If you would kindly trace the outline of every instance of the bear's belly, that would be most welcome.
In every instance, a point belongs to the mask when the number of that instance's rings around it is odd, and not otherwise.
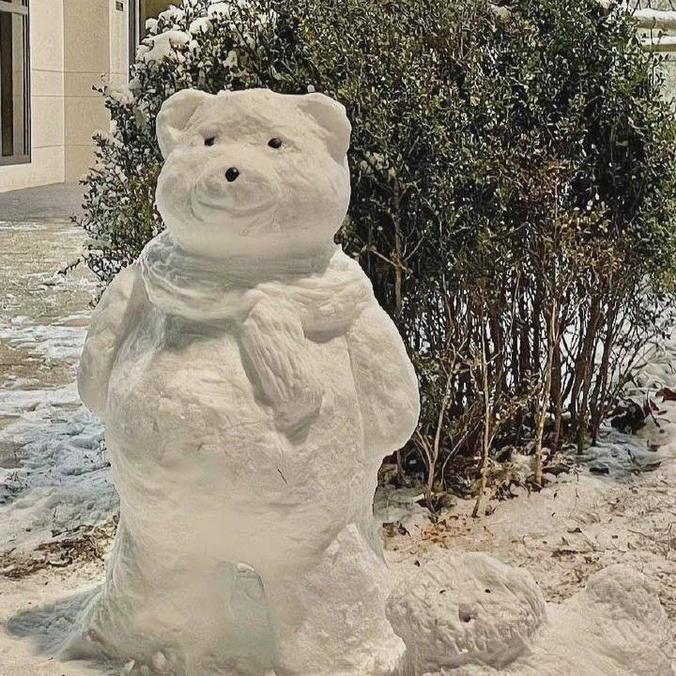
[[[107,439],[116,484],[126,518],[147,542],[166,540],[168,528],[172,534],[171,547],[178,540],[185,547],[212,551],[217,558],[225,556],[255,563],[256,551],[264,559],[272,541],[279,547],[297,547],[299,532],[316,534],[304,546],[322,546],[336,534],[325,528],[370,516],[370,502],[362,496],[372,496],[377,468],[372,459],[365,460],[361,419],[345,337],[322,343],[308,343],[307,359],[324,388],[321,411],[303,438],[291,440],[275,428],[273,408],[260,401],[248,377],[236,338],[224,331],[199,332],[194,324],[176,325],[174,320],[150,313],[145,325],[138,328],[121,349],[110,379]]]

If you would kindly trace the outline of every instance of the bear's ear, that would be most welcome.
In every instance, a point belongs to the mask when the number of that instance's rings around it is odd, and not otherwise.
[[[345,107],[337,101],[330,97],[319,93],[314,93],[300,96],[302,110],[314,118],[326,132],[330,151],[338,162],[343,162],[350,145],[351,126],[346,113]]]
[[[192,89],[185,89],[177,92],[164,101],[156,121],[156,133],[162,155],[166,159],[177,144],[183,131],[197,108],[206,100],[214,97],[210,93]]]

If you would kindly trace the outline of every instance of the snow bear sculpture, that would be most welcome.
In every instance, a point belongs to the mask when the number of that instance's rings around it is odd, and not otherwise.
[[[372,501],[380,459],[407,442],[420,411],[416,378],[396,328],[378,304],[363,271],[332,242],[348,208],[350,189],[347,161],[350,127],[343,106],[322,94],[284,95],[256,89],[212,95],[192,90],[181,91],[165,101],[157,121],[158,140],[166,161],[158,181],[157,204],[167,229],[148,244],[139,259],[116,277],[96,307],[82,356],[78,384],[83,401],[105,421],[107,445],[121,505],[118,531],[103,587],[88,606],[64,655],[69,658],[101,655],[162,674],[390,675],[397,668],[405,647],[385,617],[390,584],[372,517]]]

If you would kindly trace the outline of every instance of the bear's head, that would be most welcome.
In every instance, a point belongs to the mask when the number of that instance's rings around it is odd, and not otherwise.
[[[214,94],[193,90],[181,90],[166,100],[157,118],[157,136],[165,162],[159,177],[156,196],[159,211],[175,241],[190,253],[214,257],[247,256],[276,256],[301,253],[319,248],[331,241],[346,215],[350,196],[349,172],[346,159],[351,128],[342,105],[323,94],[291,95],[276,94],[264,88]]]

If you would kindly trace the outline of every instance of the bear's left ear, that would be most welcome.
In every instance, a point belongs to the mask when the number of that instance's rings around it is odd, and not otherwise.
[[[345,107],[337,101],[330,97],[319,93],[313,93],[300,96],[302,110],[313,117],[327,133],[327,142],[332,155],[339,163],[343,162],[350,145],[351,126],[346,113]]]
[[[164,101],[156,121],[156,134],[162,154],[165,160],[178,143],[181,135],[197,108],[205,101],[215,96],[203,91],[191,89],[185,89],[175,93]]]

